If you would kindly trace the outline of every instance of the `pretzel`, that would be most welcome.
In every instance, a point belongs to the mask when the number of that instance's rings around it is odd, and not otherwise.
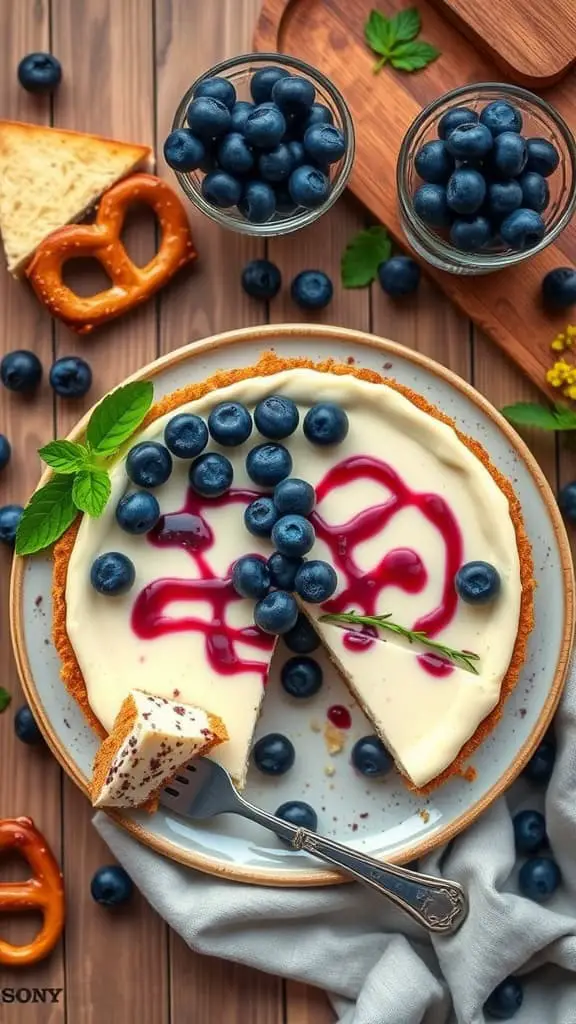
[[[186,213],[181,201],[167,184],[155,176],[141,173],[123,179],[102,195],[94,223],[69,225],[53,231],[38,247],[25,272],[36,294],[52,315],[80,334],[88,334],[100,325],[124,313],[145,301],[160,288],[182,267],[197,258]],[[152,260],[144,267],[136,266],[127,253],[120,236],[128,206],[139,201],[147,203],[156,214],[161,228],[160,246]],[[79,296],[62,282],[62,270],[65,263],[72,258],[88,256],[97,259],[111,279],[111,287],[90,297]]]
[[[43,915],[43,926],[30,944],[17,946],[0,939],[0,964],[20,966],[33,964],[45,958],[58,942],[64,926],[65,902],[62,876],[57,863],[44,838],[28,817],[0,820],[0,853],[15,848],[29,863],[34,876],[25,882],[0,882],[0,912],[12,911],[21,912],[40,909]]]

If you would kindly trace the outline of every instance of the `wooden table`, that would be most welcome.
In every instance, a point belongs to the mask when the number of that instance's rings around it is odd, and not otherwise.
[[[139,366],[196,338],[233,327],[262,323],[268,311],[243,295],[239,283],[240,269],[248,259],[266,254],[280,266],[286,282],[300,269],[318,267],[330,272],[336,285],[334,301],[318,320],[380,333],[426,353],[470,380],[496,404],[536,396],[532,388],[489,341],[478,335],[441,295],[424,282],[416,299],[394,305],[378,289],[345,292],[338,284],[340,254],[348,239],[367,222],[365,212],[348,196],[318,224],[300,234],[264,244],[224,232],[200,216],[191,215],[202,265],[183,275],[155,301],[84,342],[50,320],[27,289],[0,270],[0,344],[4,352],[21,347],[35,349],[47,370],[56,355],[78,353],[88,358],[94,370],[95,384],[86,402],[55,402],[46,383],[32,402],[3,391],[0,397],[0,428],[13,442],[14,456],[0,483],[0,503],[26,500],[40,473],[36,449],[54,435],[63,436],[90,403]],[[0,970],[0,986],[65,988],[65,997],[56,1005],[15,1005],[0,1008],[0,1020],[17,1024],[134,1024],[327,1024],[334,1019],[322,992],[193,954],[139,897],[116,914],[94,905],[88,892],[91,875],[111,857],[91,826],[91,808],[47,752],[25,747],[13,737],[12,712],[22,700],[11,655],[7,618],[9,555],[2,552],[1,682],[14,694],[13,706],[0,719],[0,815],[31,815],[62,862],[68,900],[67,935],[50,960],[30,970]],[[151,143],[160,152],[178,101],[192,79],[214,61],[248,50],[260,0],[44,0],[0,0],[0,30],[5,56],[0,65],[0,115]],[[52,102],[31,98],[16,82],[16,64],[25,53],[51,48],[63,63],[64,83]],[[555,438],[543,434],[529,439],[553,485],[575,473],[575,457],[556,449]],[[141,218],[129,231],[131,248],[143,261],[154,247],[154,226]],[[274,323],[303,319],[284,291],[270,306],[269,317]],[[24,921],[0,922],[3,935],[22,942]]]

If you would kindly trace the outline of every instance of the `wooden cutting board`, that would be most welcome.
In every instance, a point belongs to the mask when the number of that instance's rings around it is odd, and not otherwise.
[[[422,37],[441,49],[441,57],[422,72],[407,75],[385,67],[376,77],[372,72],[374,57],[364,43],[363,27],[375,0],[266,0],[255,32],[255,48],[260,51],[278,51],[295,55],[321,69],[340,88],[350,107],[356,129],[357,154],[349,187],[405,248],[406,244],[399,220],[395,180],[396,159],[404,133],[424,105],[443,93],[462,85],[483,81],[502,81],[502,72],[480,48],[462,35],[431,0],[418,0],[423,25]],[[576,264],[576,225],[574,221],[553,246],[518,266],[486,276],[464,277],[448,274],[426,266],[426,270],[451,299],[513,358],[541,389],[546,389],[545,373],[551,362],[550,343],[555,334],[566,325],[568,314],[550,315],[541,307],[540,286],[543,277],[551,268]],[[571,72],[545,94],[570,124],[576,126],[576,71]],[[388,16],[407,6],[406,0],[378,0],[378,8]]]

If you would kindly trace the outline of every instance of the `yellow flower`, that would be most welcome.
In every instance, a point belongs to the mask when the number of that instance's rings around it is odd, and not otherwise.
[[[565,396],[571,399],[576,399],[576,384],[572,383],[568,387],[564,388],[563,393]]]
[[[566,347],[565,343],[560,335],[552,341],[551,346],[551,350],[562,352]]]
[[[573,325],[569,324],[566,329],[566,334],[569,339],[572,339],[576,337],[576,325]]]

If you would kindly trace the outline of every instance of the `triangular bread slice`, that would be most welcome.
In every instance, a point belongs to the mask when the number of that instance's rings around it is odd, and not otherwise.
[[[80,219],[105,190],[140,166],[152,163],[153,153],[149,146],[132,144],[84,133],[11,121],[0,121],[0,230],[9,272],[16,276],[21,274],[39,244],[56,229]]]

